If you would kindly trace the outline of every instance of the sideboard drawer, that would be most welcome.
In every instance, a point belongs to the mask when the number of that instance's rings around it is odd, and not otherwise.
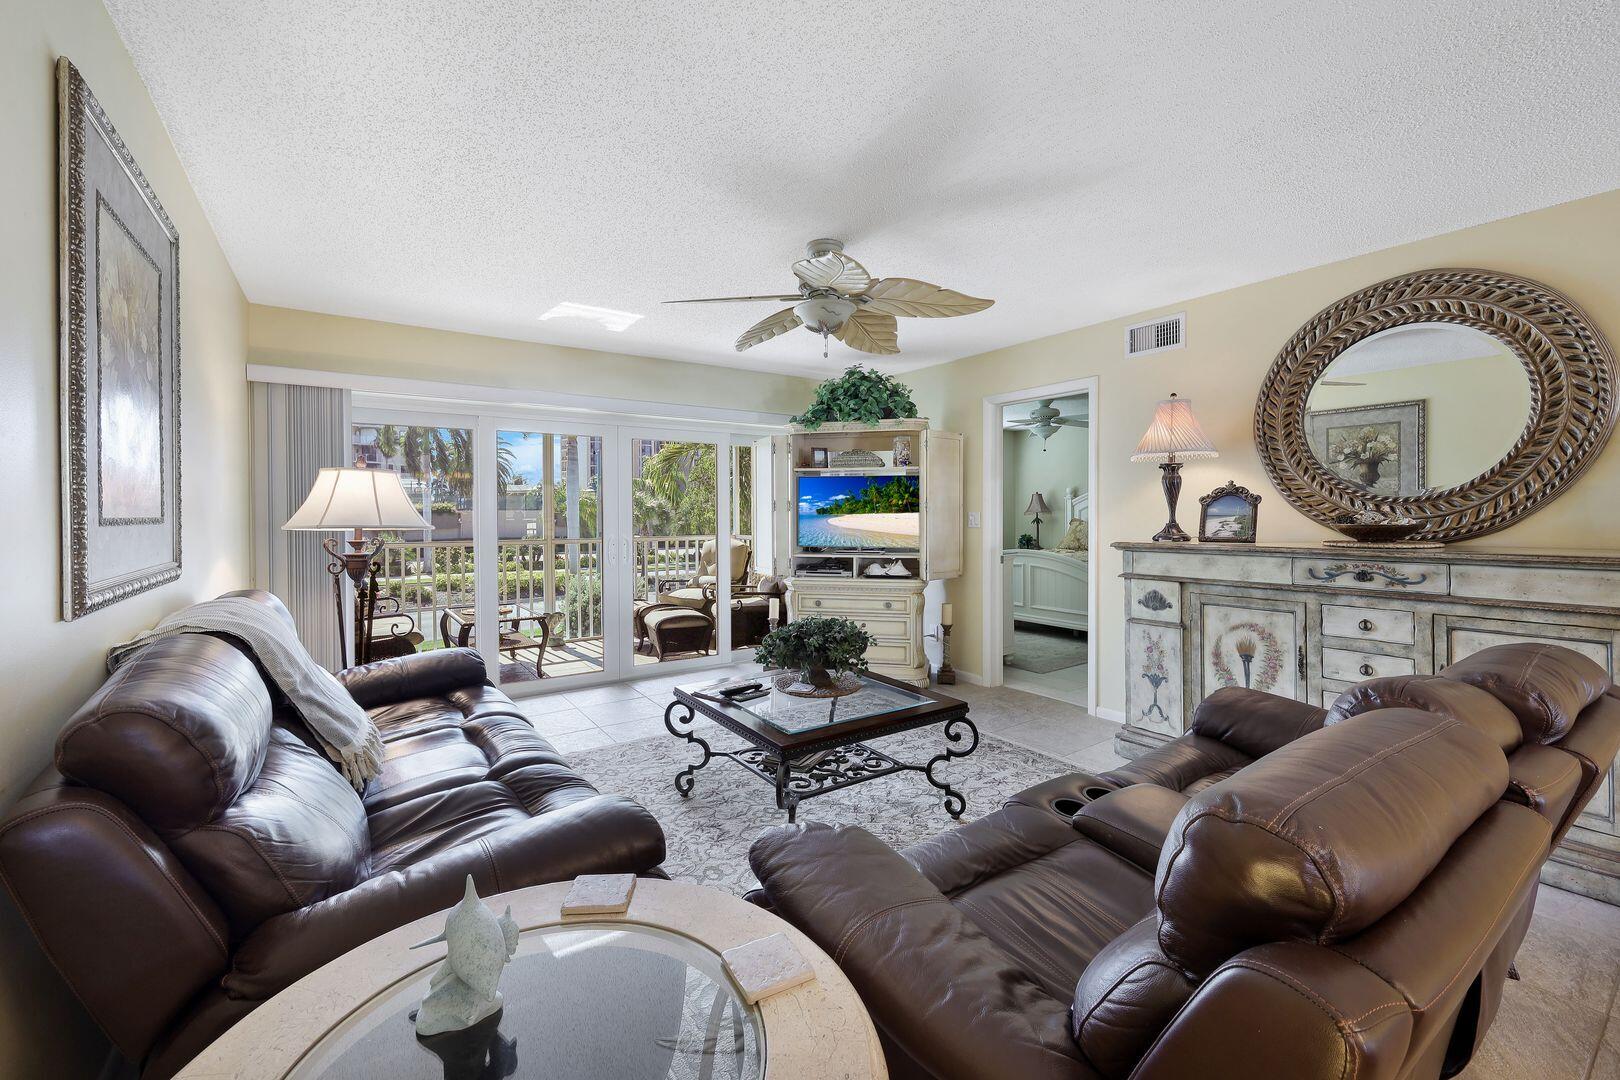
[[[1446,594],[1449,590],[1449,566],[1444,563],[1418,562],[1392,562],[1326,556],[1314,558],[1296,558],[1293,562],[1293,582],[1300,586],[1363,590],[1397,594],[1403,593]]]
[[[1322,678],[1352,683],[1374,678],[1415,674],[1415,660],[1410,657],[1401,657],[1331,648],[1322,648]]]
[[[858,615],[852,618],[859,626],[876,639],[897,639],[901,641],[909,641],[911,634],[911,622],[905,618],[865,618]]]
[[[839,595],[814,595],[801,592],[796,598],[796,611],[808,615],[835,615],[855,617],[863,615],[891,615],[901,618],[907,617],[909,605],[907,597],[874,597]]]
[[[880,642],[869,647],[864,655],[870,665],[892,665],[908,667],[916,663],[915,654],[909,642],[894,643]]]
[[[1412,645],[1415,641],[1415,621],[1413,612],[1332,605],[1322,605],[1322,633],[1326,636]]]

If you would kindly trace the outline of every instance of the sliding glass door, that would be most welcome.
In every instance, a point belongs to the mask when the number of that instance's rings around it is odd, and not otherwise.
[[[602,472],[602,436],[502,429],[496,431],[496,454],[499,671],[500,685],[599,673],[608,669],[604,652]]]
[[[575,419],[422,413],[386,408],[358,408],[354,428],[354,455],[371,466],[399,471],[406,490],[435,527],[430,534],[387,536],[379,561],[381,590],[398,608],[378,626],[401,639],[398,652],[460,646],[478,648],[498,685],[516,696],[728,661],[733,644],[751,646],[764,631],[763,602],[749,591],[756,578],[750,527],[751,437],[704,430],[644,428],[630,424],[584,424]]]

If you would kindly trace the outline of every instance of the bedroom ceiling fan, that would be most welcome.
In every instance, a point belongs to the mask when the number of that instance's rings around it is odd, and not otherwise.
[[[874,279],[861,264],[843,253],[843,241],[819,238],[806,244],[806,258],[794,263],[791,268],[798,281],[798,293],[665,301],[671,304],[773,301],[794,303],[747,328],[734,342],[739,352],[801,326],[823,337],[825,359],[829,335],[855,350],[878,355],[899,354],[896,317],[939,318],[971,314],[989,308],[995,301],[973,297],[915,279],[893,277]]]
[[[1067,426],[1081,428],[1089,428],[1089,413],[1066,415],[1052,405],[1055,399],[1040,399],[1028,418],[1008,421],[1007,426],[1024,428],[1044,442],[1052,437],[1062,427]]]

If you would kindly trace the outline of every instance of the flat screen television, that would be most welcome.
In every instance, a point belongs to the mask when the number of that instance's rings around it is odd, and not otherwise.
[[[803,476],[798,478],[796,532],[798,547],[828,551],[851,550],[915,551],[919,549],[920,515],[919,478],[912,476],[852,476]]]

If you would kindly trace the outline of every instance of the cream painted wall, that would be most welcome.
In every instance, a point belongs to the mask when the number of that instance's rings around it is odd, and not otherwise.
[[[1258,524],[1261,541],[1316,541],[1333,535],[1290,508],[1267,482],[1250,434],[1254,404],[1261,379],[1281,346],[1303,322],[1341,296],[1386,277],[1433,267],[1473,266],[1515,273],[1542,281],[1580,303],[1613,344],[1620,343],[1620,190],[1213,295],[915,372],[907,376],[921,410],[939,427],[967,434],[965,506],[983,510],[982,400],[985,396],[1093,375],[1100,380],[1091,415],[1098,428],[1099,482],[1091,501],[1100,529],[1099,610],[1093,613],[1093,671],[1100,682],[1100,709],[1124,709],[1121,561],[1111,542],[1148,539],[1165,520],[1157,466],[1128,460],[1158,400],[1174,390],[1189,399],[1221,457],[1187,464],[1180,512],[1183,525],[1196,529],[1197,497],[1231,478],[1263,495]],[[1592,468],[1565,495],[1510,529],[1475,542],[1487,546],[1529,548],[1614,548],[1620,529],[1620,445],[1612,443]],[[952,659],[965,671],[982,672],[983,530],[969,530],[964,577],[947,584],[955,610]],[[1188,346],[1131,360],[1123,358],[1123,330],[1130,322],[1186,310]]]
[[[431,329],[251,304],[248,315],[249,359],[254,363],[337,372],[596,395],[637,400],[714,406],[793,414],[807,406],[817,380]]]
[[[1084,491],[1088,481],[1088,441],[1086,429],[1064,426],[1044,442],[1024,430],[1004,431],[1003,474],[1003,508],[1004,548],[1015,548],[1019,534],[1035,532],[1031,517],[1025,513],[1031,494],[1039,490],[1052,512],[1041,516],[1040,547],[1050,549],[1057,545],[1066,532],[1065,489],[1075,487]]]
[[[0,635],[0,806],[10,806],[49,759],[55,736],[73,709],[105,678],[104,651],[184,604],[244,584],[250,572],[245,355],[246,302],[180,165],[171,142],[105,10],[97,0],[0,1],[0,203],[7,208],[0,225],[0,401],[5,401],[5,422],[0,424],[0,459],[5,462],[6,605]],[[72,622],[60,621],[58,501],[57,171],[55,61],[64,54],[79,67],[175,222],[180,233],[183,364],[183,575],[179,581]],[[0,1070],[14,1076],[94,1076],[107,1044],[41,954],[8,899],[0,901]]]

